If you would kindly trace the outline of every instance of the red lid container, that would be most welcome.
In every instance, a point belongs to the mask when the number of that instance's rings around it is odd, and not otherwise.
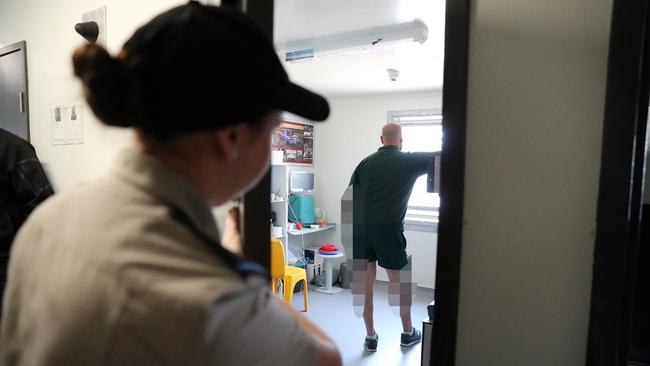
[[[336,252],[337,250],[336,246],[332,244],[325,244],[320,246],[319,250],[325,252]]]

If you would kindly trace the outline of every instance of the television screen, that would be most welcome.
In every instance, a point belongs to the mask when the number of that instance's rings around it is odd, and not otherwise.
[[[310,192],[314,191],[314,174],[309,172],[301,171],[295,171],[291,173],[290,182],[290,186],[291,192]]]

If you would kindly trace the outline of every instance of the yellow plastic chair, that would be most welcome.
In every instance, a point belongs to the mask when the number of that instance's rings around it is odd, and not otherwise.
[[[271,264],[272,292],[275,294],[281,279],[283,281],[284,299],[287,303],[292,304],[293,290],[300,280],[303,280],[304,308],[305,313],[308,309],[308,291],[306,270],[301,268],[286,265],[284,249],[281,241],[277,239],[273,239],[271,242]]]

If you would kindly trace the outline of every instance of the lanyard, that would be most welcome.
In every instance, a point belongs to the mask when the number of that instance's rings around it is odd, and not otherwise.
[[[243,279],[247,279],[252,275],[261,277],[268,281],[270,277],[267,270],[260,265],[237,255],[225,249],[219,241],[206,234],[197,227],[186,213],[176,207],[170,206],[172,217],[183,224],[199,237],[204,244],[219,258],[223,260],[229,267],[240,275]]]

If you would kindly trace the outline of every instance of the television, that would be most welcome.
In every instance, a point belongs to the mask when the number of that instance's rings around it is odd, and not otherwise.
[[[292,193],[305,192],[314,192],[314,173],[303,171],[293,171],[290,176],[290,190]]]

